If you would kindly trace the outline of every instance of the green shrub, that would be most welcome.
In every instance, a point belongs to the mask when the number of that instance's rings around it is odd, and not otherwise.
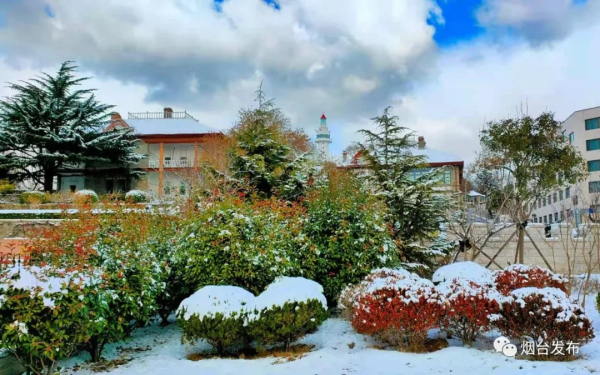
[[[308,218],[303,229],[306,236],[313,243],[316,265],[314,271],[308,277],[322,285],[328,301],[333,306],[341,291],[349,284],[357,284],[374,269],[386,267],[397,267],[400,263],[398,246],[391,238],[384,216],[385,207],[368,192],[364,190],[359,180],[348,172],[334,170],[327,175],[328,180],[309,193],[307,198]]]
[[[0,195],[11,194],[16,190],[16,186],[8,181],[6,180],[0,180]]]
[[[182,344],[187,342],[194,343],[200,339],[205,339],[215,348],[218,354],[222,355],[224,351],[249,342],[245,325],[246,315],[248,306],[252,304],[254,297],[251,293],[241,288],[232,286],[206,286],[182,302],[177,312],[178,322],[183,331]]]
[[[92,283],[89,274],[74,271],[69,273],[54,271],[48,268],[28,267],[23,266],[10,269],[0,277],[0,347],[9,350],[27,370],[35,374],[51,375],[55,373],[59,361],[69,357],[78,346],[88,341],[92,332],[97,331],[103,323],[98,317],[98,311],[89,307],[83,300],[99,289]]]
[[[290,344],[308,333],[313,332],[328,318],[327,307],[327,302],[323,294],[323,288],[313,281],[302,278],[295,278],[283,277],[278,279],[272,284],[260,295],[255,300],[254,311],[248,316],[248,335],[258,343],[260,347],[283,343],[286,351],[290,349]]]
[[[28,191],[21,193],[19,197],[19,202],[22,204],[40,204],[49,203],[49,198],[48,194],[38,191]]]
[[[302,232],[305,216],[302,206],[293,204],[289,205],[274,201],[266,201],[255,203],[236,201],[227,201],[216,204],[205,205],[191,222],[183,224],[183,230],[177,245],[176,261],[184,266],[184,280],[193,291],[207,285],[230,285],[242,287],[256,294],[260,292],[277,277],[283,275],[295,276],[305,274],[314,260],[306,259],[307,254],[311,253],[311,243]]]
[[[15,212],[12,210],[8,210],[4,212],[0,211],[0,219],[48,219],[46,220],[55,219],[61,219],[65,215],[61,212],[57,212],[53,210],[49,210],[48,212],[39,211],[35,211],[27,212],[27,210],[22,210]]]
[[[148,202],[149,200],[149,194],[146,192],[139,190],[134,190],[127,192],[125,195],[125,201],[129,203],[137,203]]]
[[[96,203],[100,200],[98,196],[94,191],[90,190],[81,190],[74,193],[74,198],[73,196],[74,203],[79,204],[85,204]]]

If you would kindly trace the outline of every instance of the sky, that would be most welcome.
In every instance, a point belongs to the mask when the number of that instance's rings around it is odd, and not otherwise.
[[[177,0],[0,0],[0,82],[15,82],[32,78],[42,72],[53,74],[63,60],[76,61],[81,75],[93,77],[84,85],[97,89],[96,96],[103,102],[116,105],[115,110],[124,115],[128,112],[159,111],[166,107],[189,112],[202,123],[223,131],[234,124],[239,109],[254,106],[255,89],[262,81],[264,91],[291,118],[294,127],[302,128],[313,137],[323,112],[327,116],[333,142],[330,151],[336,155],[359,138],[357,130],[374,127],[372,119],[389,106],[402,125],[425,137],[428,147],[455,155],[468,163],[474,159],[479,148],[478,134],[487,122],[517,116],[521,111],[533,116],[550,110],[562,121],[574,111],[600,105],[600,47],[600,0]],[[14,94],[2,84],[0,98]]]

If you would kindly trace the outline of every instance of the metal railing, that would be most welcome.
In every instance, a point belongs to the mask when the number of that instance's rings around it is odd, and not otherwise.
[[[128,119],[191,119],[195,121],[199,121],[185,111],[181,112],[173,112],[165,111],[163,112],[148,112],[128,113]]]
[[[184,168],[193,167],[194,165],[194,160],[187,159],[185,160],[169,160],[165,159],[163,162],[163,167],[166,168]],[[159,168],[159,159],[155,158],[157,159],[149,159],[148,162],[148,168]]]

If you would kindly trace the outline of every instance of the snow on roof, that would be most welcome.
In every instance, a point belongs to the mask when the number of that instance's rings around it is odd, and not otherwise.
[[[127,124],[131,127],[135,129],[134,133],[138,135],[149,135],[162,134],[166,135],[183,134],[199,134],[216,133],[220,131],[189,118],[185,118],[183,119],[130,119],[126,120]]]
[[[443,152],[427,148],[422,149],[414,148],[409,151],[414,155],[418,156],[422,155],[427,157],[427,162],[431,163],[450,162],[459,162],[464,161],[459,157]]]

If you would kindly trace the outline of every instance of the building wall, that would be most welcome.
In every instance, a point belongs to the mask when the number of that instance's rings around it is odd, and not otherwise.
[[[569,188],[569,194],[566,193],[565,189],[556,190],[548,196],[536,203],[536,207],[533,212],[538,221],[543,221],[544,216],[549,223],[549,215],[552,215],[552,222],[556,222],[556,215],[561,220],[561,211],[564,218],[570,215],[574,218],[580,214],[588,214],[590,206],[596,205],[597,194],[590,194],[589,187],[590,182],[600,182],[600,172],[591,172],[589,180],[574,185]],[[586,146],[586,141],[593,139],[600,139],[600,129],[589,130],[585,130],[585,119],[600,118],[600,107],[588,109],[576,112],[563,122],[562,126],[564,136],[572,140],[572,144],[579,150],[586,161],[600,160],[600,150],[587,151]]]

